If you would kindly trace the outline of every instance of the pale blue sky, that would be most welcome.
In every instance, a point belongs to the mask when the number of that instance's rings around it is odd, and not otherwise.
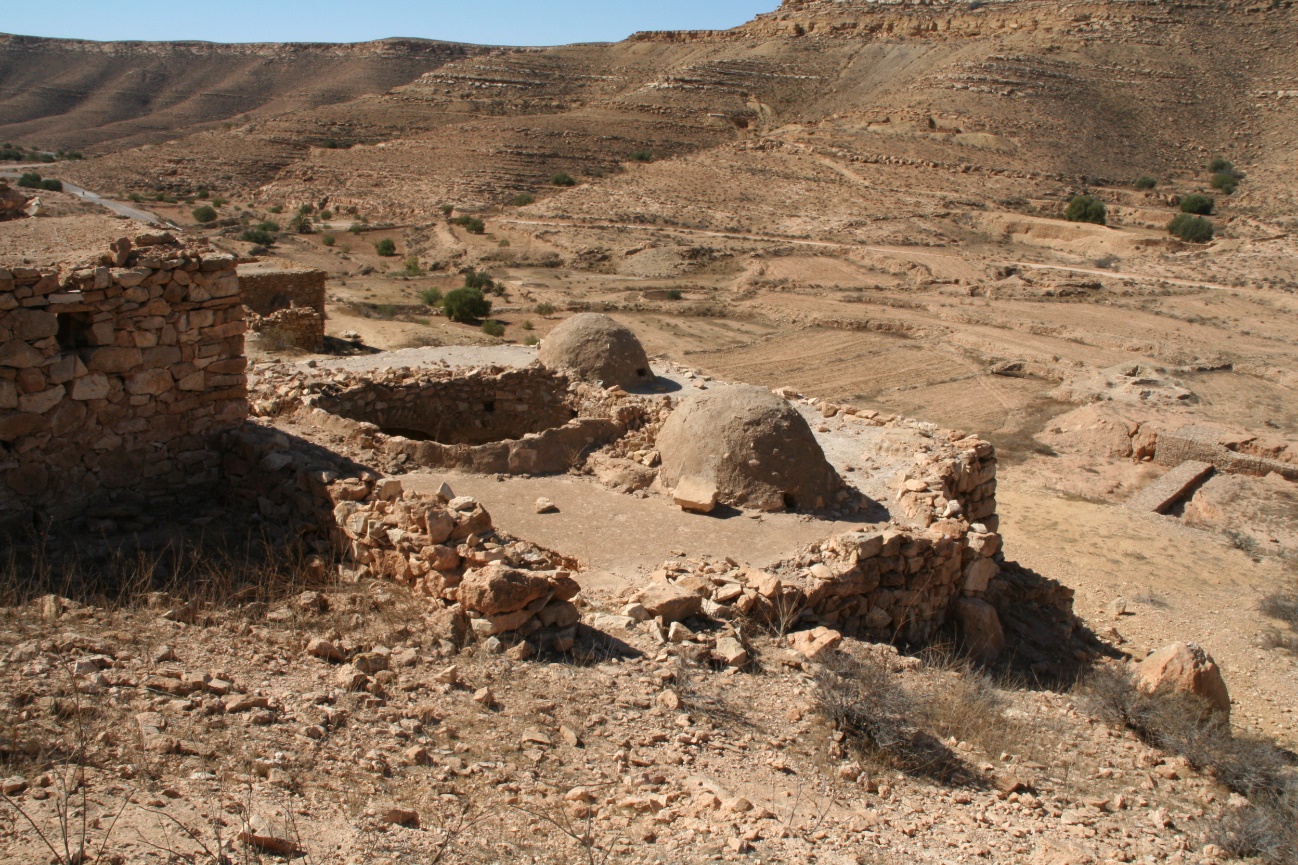
[[[133,39],[156,40],[201,39],[220,42],[299,41],[351,42],[398,36],[501,45],[549,45],[588,41],[615,41],[641,30],[729,28],[744,23],[758,13],[777,9],[780,0],[645,0],[633,3],[590,0],[379,0],[181,0],[13,0],[0,11],[0,33],[105,40]]]

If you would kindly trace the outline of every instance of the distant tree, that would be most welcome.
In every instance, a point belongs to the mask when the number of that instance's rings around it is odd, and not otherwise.
[[[550,180],[551,185],[559,187],[572,187],[577,185],[576,179],[566,172],[559,172],[552,176]]]
[[[203,205],[192,210],[192,216],[195,222],[204,224],[214,222],[218,216],[216,209],[210,205]]]
[[[1211,241],[1214,235],[1214,228],[1212,222],[1204,217],[1183,213],[1175,216],[1168,225],[1169,233],[1185,242],[1204,243]]]
[[[19,187],[40,189],[42,180],[41,175],[35,172],[24,172],[16,183]]]
[[[477,290],[484,293],[492,293],[498,288],[497,284],[487,272],[471,271],[465,274],[465,287]]]
[[[1211,197],[1197,193],[1193,193],[1184,197],[1180,203],[1180,210],[1186,214],[1209,215],[1214,211],[1215,202]]]
[[[63,185],[61,181],[57,179],[48,178],[41,180],[40,188],[47,191],[62,192],[63,190]]]
[[[442,302],[446,317],[451,320],[458,322],[471,322],[475,320],[484,318],[490,314],[492,307],[491,301],[485,297],[481,291],[471,288],[461,288],[452,291],[445,295]]]
[[[395,242],[391,239],[386,238],[375,242],[375,249],[378,255],[384,257],[396,256],[396,247]]]
[[[1071,222],[1079,222],[1106,225],[1106,213],[1104,203],[1091,196],[1083,194],[1073,198],[1066,209],[1065,218]]]
[[[1143,175],[1135,181],[1135,188],[1139,190],[1149,190],[1155,188],[1157,185],[1157,181],[1154,177],[1147,175]]]

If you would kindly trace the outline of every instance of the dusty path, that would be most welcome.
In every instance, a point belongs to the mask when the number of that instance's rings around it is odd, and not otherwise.
[[[86,190],[68,182],[63,181],[63,192],[77,196],[87,202],[99,205],[113,212],[146,224],[153,225],[160,224],[175,228],[180,227],[168,221],[148,212],[119,201],[105,198],[96,193]],[[0,176],[11,178],[21,177],[22,170],[0,170]],[[31,166],[36,169],[49,166],[43,166]]]

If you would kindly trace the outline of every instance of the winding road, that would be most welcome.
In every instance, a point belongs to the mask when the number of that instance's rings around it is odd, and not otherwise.
[[[115,213],[149,225],[161,225],[170,228],[180,228],[174,224],[156,215],[116,200],[105,198],[94,192],[86,190],[63,180],[63,191],[76,196],[86,201],[103,207]],[[11,178],[20,177],[24,170],[40,170],[45,164],[30,166],[22,166],[17,169],[0,169],[0,177]]]

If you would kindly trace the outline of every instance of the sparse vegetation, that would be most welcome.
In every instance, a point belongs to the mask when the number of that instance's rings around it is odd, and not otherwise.
[[[17,186],[25,188],[30,188],[37,189],[41,188],[42,179],[40,174],[35,172],[25,172],[19,178],[17,182]]]
[[[537,303],[534,309],[537,314],[544,318],[548,318],[554,315],[557,311],[555,306],[548,302]]]
[[[1106,210],[1103,202],[1089,195],[1083,194],[1074,197],[1070,202],[1065,212],[1065,217],[1069,222],[1089,223],[1101,225],[1107,225]]]
[[[640,149],[630,154],[630,160],[635,162],[646,163],[654,161],[654,157],[651,151],[644,149]]]
[[[396,246],[394,240],[385,238],[378,241],[374,244],[375,250],[378,255],[384,257],[391,257],[396,255]]]
[[[446,204],[440,205],[440,209],[444,216],[449,217],[451,216],[455,209],[454,205]]]
[[[310,217],[303,213],[299,212],[289,223],[288,227],[291,232],[302,234],[310,234],[314,232],[314,226]]]
[[[1226,195],[1230,195],[1237,191],[1239,180],[1234,174],[1228,173],[1217,173],[1210,179],[1210,185],[1215,189],[1219,190]]]
[[[483,293],[492,293],[498,291],[498,284],[489,274],[484,271],[479,271],[471,270],[465,274],[465,278],[464,287],[477,290]]]
[[[550,179],[551,185],[558,187],[573,187],[577,185],[576,179],[567,172],[560,172],[553,175]]]
[[[1233,164],[1222,156],[1217,156],[1208,165],[1208,171],[1215,173],[1226,173],[1233,172],[1234,168]]]
[[[678,289],[668,289],[665,296],[668,300],[675,301],[682,300],[684,296],[682,290]]]
[[[524,341],[524,345],[529,346],[534,346],[538,344],[540,340],[534,334],[530,334],[525,337]]]
[[[274,243],[276,237],[269,232],[258,228],[252,228],[244,230],[240,236],[240,240],[251,243],[263,246],[268,246]]]
[[[268,212],[272,214],[278,214],[282,213],[283,209],[282,205],[274,205],[268,208]]]
[[[214,222],[218,217],[216,209],[210,205],[204,205],[194,209],[191,214],[195,222],[203,224]]]
[[[422,303],[428,306],[440,306],[443,299],[443,294],[438,288],[431,288],[421,291],[419,296]]]
[[[272,220],[267,220],[257,224],[256,229],[267,232],[276,233],[280,231],[281,227],[279,223]]]
[[[512,207],[520,207],[529,205],[535,202],[535,196],[529,193],[523,193],[514,196],[509,202]]]
[[[1153,189],[1158,185],[1158,181],[1153,177],[1149,175],[1143,175],[1136,180],[1134,185],[1137,190],[1149,190]]]
[[[442,303],[446,317],[452,321],[466,323],[485,318],[491,313],[492,303],[479,289],[466,287],[451,291],[444,296]]]
[[[480,235],[485,233],[486,227],[484,221],[476,217],[462,216],[451,220],[452,224],[460,226],[470,233]]]
[[[1214,200],[1209,196],[1197,193],[1193,193],[1184,197],[1181,201],[1179,206],[1182,213],[1200,215],[1208,215],[1212,214],[1215,204]]]
[[[417,256],[411,255],[405,259],[403,267],[403,274],[409,277],[416,277],[424,273]]]
[[[1167,226],[1170,234],[1185,242],[1196,243],[1206,243],[1212,240],[1214,235],[1214,229],[1211,221],[1203,217],[1185,213],[1176,215]]]
[[[526,331],[530,331],[534,329],[534,323],[529,319],[525,319],[521,324],[521,328]]]
[[[336,237],[331,234],[329,235],[324,235],[322,238],[322,242],[324,246],[329,247],[333,247],[336,243]]]
[[[504,336],[506,331],[505,324],[497,320],[491,319],[483,322],[481,329],[484,334],[498,338]]]

